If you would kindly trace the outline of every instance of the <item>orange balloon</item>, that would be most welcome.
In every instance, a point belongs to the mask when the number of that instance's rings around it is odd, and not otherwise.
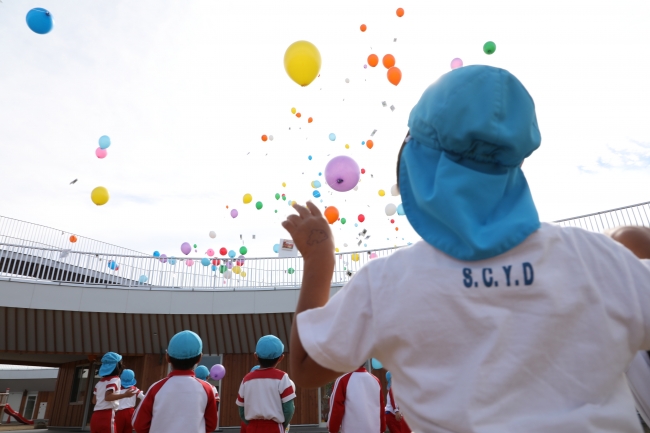
[[[367,30],[367,26],[364,24],[363,23],[360,27],[361,32],[365,32]]]
[[[378,64],[378,60],[379,62],[378,56],[374,54],[372,54],[368,56],[367,61],[368,65],[372,67],[376,67]]]
[[[337,208],[333,206],[330,206],[325,209],[324,215],[327,220],[329,224],[332,224],[338,220],[339,216],[339,212]]]
[[[71,243],[76,243],[78,239],[77,238],[75,235],[71,235],[69,239]]]
[[[308,119],[308,123],[312,123],[313,119],[314,118],[310,117]]]
[[[301,117],[301,113],[296,113],[296,117],[299,118]]]
[[[400,69],[396,67],[391,67],[387,72],[387,77],[389,82],[396,86],[399,84],[402,78],[402,74]]]
[[[366,142],[366,146],[370,149],[372,149],[374,145],[374,142],[371,140],[367,140]]]
[[[262,141],[266,142],[268,138],[266,135],[262,135],[261,137]]]
[[[395,227],[395,231],[398,231],[400,229],[397,227]]]
[[[398,8],[396,11],[397,16],[399,17],[403,17],[404,13],[404,9],[402,8]]]
[[[385,68],[389,69],[394,66],[395,66],[395,60],[394,56],[390,54],[387,54],[383,57],[382,62]]]

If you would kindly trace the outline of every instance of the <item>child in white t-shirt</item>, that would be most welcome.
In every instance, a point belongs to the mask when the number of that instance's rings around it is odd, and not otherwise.
[[[93,398],[94,408],[90,423],[90,427],[91,433],[115,433],[115,412],[118,408],[119,404],[118,400],[134,397],[135,391],[131,389],[126,390],[122,393],[120,392],[121,388],[120,374],[124,368],[122,362],[122,356],[113,352],[107,352],[102,358],[102,364],[99,370],[99,375],[101,378],[94,388],[94,394]]]
[[[401,149],[398,164],[399,187],[406,216],[422,240],[385,258],[373,260],[357,272],[347,285],[329,300],[331,280],[335,263],[333,238],[329,225],[315,205],[293,206],[298,212],[283,223],[302,254],[305,266],[302,286],[292,330],[290,356],[292,375],[299,386],[319,387],[374,356],[392,372],[395,396],[409,415],[409,423],[416,432],[640,432],[632,396],[625,380],[625,369],[638,350],[650,350],[650,268],[606,235],[541,223],[520,165],[541,143],[533,100],[519,81],[507,71],[487,66],[469,66],[450,71],[427,89],[409,116],[410,132]]]

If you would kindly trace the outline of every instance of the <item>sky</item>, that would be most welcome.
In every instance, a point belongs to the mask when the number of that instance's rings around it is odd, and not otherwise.
[[[0,214],[141,251],[180,255],[181,242],[197,243],[199,255],[209,248],[237,249],[244,243],[253,257],[273,257],[272,246],[288,235],[279,224],[291,210],[286,201],[274,199],[276,192],[302,203],[312,197],[311,181],[321,179],[322,206],[335,205],[348,223],[333,225],[336,244],[343,252],[403,245],[419,239],[403,216],[386,217],[384,207],[402,202],[391,194],[397,153],[406,132],[409,112],[427,86],[449,71],[452,58],[461,58],[465,65],[484,64],[508,69],[522,81],[535,101],[543,144],[523,166],[542,220],[551,221],[650,200],[650,100],[649,3],[644,1],[374,1],[244,1],[188,0],[181,2],[140,1],[4,0],[0,7]],[[283,59],[286,48],[298,39],[315,43],[323,57],[320,77],[307,87],[297,86],[284,72]],[[356,192],[334,193],[318,175],[333,156],[349,155],[366,171]],[[393,54],[404,77],[398,86],[388,83],[384,67],[364,68],[368,54]],[[33,34],[24,21],[31,7],[44,7],[52,13],[56,25],[48,35]],[[105,186],[112,196],[108,204],[98,207],[91,202],[90,193],[97,186]],[[101,135],[109,135],[112,143],[104,160],[94,154]],[[488,40],[495,41],[498,50],[489,57],[481,48]],[[372,237],[358,248],[358,233],[365,228]],[[373,150],[361,145],[375,129]],[[250,192],[254,204],[244,205],[242,196]],[[395,16],[398,6],[406,10],[402,19]],[[302,114],[300,120],[290,113],[293,106]],[[262,142],[261,135],[273,135],[274,141]],[[240,213],[236,220],[229,216],[233,207]],[[264,203],[261,211],[253,208],[256,201]],[[355,227],[359,213],[367,218]]]

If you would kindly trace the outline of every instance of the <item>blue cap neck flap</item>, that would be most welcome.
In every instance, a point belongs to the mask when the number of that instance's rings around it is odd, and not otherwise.
[[[486,66],[469,66],[452,71],[428,88],[412,111],[409,119],[410,139],[402,150],[400,166],[400,190],[406,215],[416,232],[428,243],[455,258],[470,261],[486,259],[504,253],[520,243],[540,226],[539,218],[526,180],[520,167],[522,163],[541,143],[533,101],[521,83],[507,71]]]

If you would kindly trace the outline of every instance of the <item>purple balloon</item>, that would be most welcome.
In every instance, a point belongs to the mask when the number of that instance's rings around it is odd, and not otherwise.
[[[360,179],[360,169],[357,163],[352,158],[342,155],[333,158],[328,163],[325,169],[325,177],[328,185],[333,189],[340,192],[345,192],[354,188],[358,183]]]
[[[238,215],[238,211],[236,209],[232,209],[230,213],[230,214],[232,218],[236,218]]]
[[[167,263],[167,258],[166,254],[161,254],[160,258],[160,262],[165,263]]]
[[[232,261],[230,260],[228,260],[227,264],[227,268],[230,269],[232,269],[233,265]]]
[[[216,364],[210,368],[210,376],[213,380],[218,381],[222,379],[226,374],[226,370],[224,366],[220,364]]]
[[[183,254],[187,255],[191,252],[192,248],[192,247],[188,242],[184,242],[181,246],[181,250],[183,253]]]

